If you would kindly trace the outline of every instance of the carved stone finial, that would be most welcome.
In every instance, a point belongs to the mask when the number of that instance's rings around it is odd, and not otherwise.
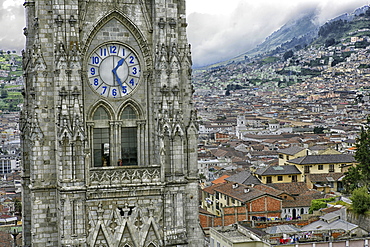
[[[23,32],[24,36],[28,36],[28,29],[25,27],[23,30]]]
[[[160,18],[159,23],[158,21],[158,25],[162,30],[164,28],[166,23],[165,22],[163,18]]]
[[[171,18],[169,22],[169,24],[172,30],[173,29],[176,27],[176,22],[174,18]]]
[[[73,27],[76,25],[74,24],[78,21],[74,18],[74,15],[71,15],[69,21],[70,26]]]
[[[62,19],[61,15],[58,15],[56,19],[55,20],[56,23],[58,27],[61,27],[63,23],[63,19]]]
[[[38,18],[36,16],[34,19],[34,24],[33,24],[35,29],[37,29],[39,26]]]

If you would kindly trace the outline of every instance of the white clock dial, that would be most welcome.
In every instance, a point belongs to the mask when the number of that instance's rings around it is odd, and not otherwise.
[[[136,54],[128,47],[124,45],[116,43],[108,43],[100,46],[93,51],[89,58],[87,69],[87,73],[90,85],[92,89],[102,96],[110,98],[121,98],[131,93],[138,85],[140,78],[141,70],[139,60]]]

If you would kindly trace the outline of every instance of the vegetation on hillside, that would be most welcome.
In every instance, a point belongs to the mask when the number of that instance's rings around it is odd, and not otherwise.
[[[0,50],[0,81],[4,81],[0,86],[0,111],[4,112],[5,111],[16,111],[20,110],[19,104],[23,102],[23,98],[21,94],[21,86],[9,84],[11,81],[15,80],[22,75],[22,57],[15,54],[9,51],[5,52]]]
[[[313,212],[318,210],[322,208],[326,208],[328,202],[333,202],[335,201],[335,197],[330,197],[332,198],[328,198],[316,199],[311,201],[311,207],[309,209],[309,213],[312,214]]]
[[[370,210],[370,195],[368,189],[365,187],[355,189],[352,193],[352,195],[350,198],[352,201],[352,211],[358,214],[364,214],[368,211]]]
[[[313,44],[329,46],[338,44],[341,42],[349,42],[352,37],[357,37],[366,35],[370,35],[369,25],[370,13],[370,9],[368,9],[365,14],[360,15],[355,17],[353,21],[339,20],[325,23],[323,26],[321,26],[318,32],[318,37],[313,43]],[[364,48],[369,43],[365,42],[356,42],[356,48]]]
[[[354,157],[358,163],[356,166],[349,168],[348,172],[345,173],[346,176],[343,180],[345,188],[348,192],[352,192],[359,188],[365,187],[368,191],[370,188],[370,115],[367,120],[367,124],[363,127],[359,136],[356,141],[356,152]]]

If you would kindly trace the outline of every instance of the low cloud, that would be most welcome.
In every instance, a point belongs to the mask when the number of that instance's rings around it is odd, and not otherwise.
[[[195,67],[211,64],[220,61],[226,60],[252,49],[257,45],[264,41],[265,38],[285,24],[289,20],[298,16],[308,10],[314,9],[318,16],[318,20],[321,25],[328,20],[346,12],[351,12],[357,8],[366,5],[366,1],[362,0],[342,1],[338,0],[318,1],[307,0],[297,1],[282,0],[282,1],[261,0],[259,1],[240,1],[235,10],[227,14],[213,14],[215,15],[194,12],[188,15],[188,39],[192,46],[192,50],[193,62]]]
[[[25,27],[24,14],[24,9],[23,4],[22,6],[23,1],[15,0],[6,0],[0,4],[0,49],[5,50],[15,50],[18,52],[24,48],[25,40],[23,33],[23,28]]]
[[[289,20],[310,9],[314,8],[318,14],[318,21],[321,25],[327,20],[346,12],[351,12],[357,8],[368,4],[368,0],[279,0],[281,1],[271,0],[248,1],[244,0],[229,0],[225,2],[221,0],[187,0],[190,12],[187,18],[189,24],[188,29],[188,38],[189,42],[192,46],[192,50],[194,66],[201,66],[232,58],[253,48],[262,42],[265,38],[278,29]],[[18,52],[24,48],[25,40],[23,33],[23,29],[25,26],[24,9],[23,4],[24,0],[0,0],[0,49],[7,50],[15,50]],[[216,14],[210,14],[198,12],[202,10],[210,11]]]

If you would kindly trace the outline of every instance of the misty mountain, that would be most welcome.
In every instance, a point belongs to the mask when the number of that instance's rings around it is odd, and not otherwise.
[[[303,14],[291,20],[276,31],[266,38],[264,42],[259,45],[254,49],[241,55],[254,56],[260,54],[271,52],[275,50],[278,51],[290,49],[296,46],[304,46],[312,42],[312,40],[316,38],[320,26],[316,22],[317,15],[314,10]]]
[[[279,29],[266,38],[264,41],[255,48],[240,55],[223,62],[217,63],[208,67],[222,66],[227,64],[246,60],[249,58],[261,56],[271,56],[280,53],[280,54],[290,50],[298,50],[310,44],[318,38],[318,33],[321,27],[318,22],[318,14],[316,9],[310,9],[312,10],[307,10],[289,21]],[[345,13],[337,17],[327,21],[326,24],[340,20],[351,22],[355,17],[365,13],[369,6],[364,6],[355,10],[351,13]]]

